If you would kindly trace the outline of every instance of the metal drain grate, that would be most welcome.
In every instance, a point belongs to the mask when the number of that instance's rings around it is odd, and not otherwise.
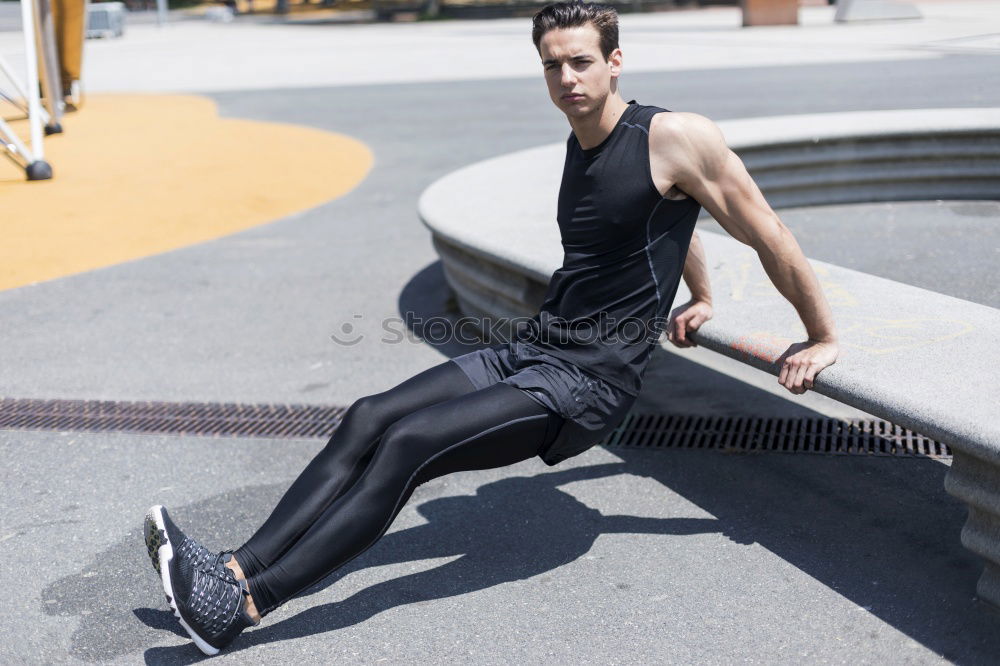
[[[308,437],[328,437],[336,428],[347,408],[310,405],[140,402],[60,400],[0,399],[0,429],[61,430],[98,432],[121,432],[226,436]]]
[[[602,444],[613,447],[650,448],[712,449],[733,452],[772,452],[948,458],[952,455],[945,444],[883,420],[844,420],[829,418],[766,418],[707,417],[630,413],[621,424]],[[292,438],[327,438],[338,426],[346,408],[312,405],[140,402],[65,400],[0,399],[0,428],[9,429],[150,433],[184,435],[281,437]]]
[[[951,450],[945,444],[884,420],[844,420],[832,418],[767,418],[707,417],[630,413],[618,428],[603,443],[608,446],[639,448],[713,449],[734,452],[771,452],[912,457],[951,458]]]

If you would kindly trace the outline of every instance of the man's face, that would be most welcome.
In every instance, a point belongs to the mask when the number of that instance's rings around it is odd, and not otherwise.
[[[610,92],[612,83],[620,73],[621,49],[615,49],[606,62],[601,52],[599,32],[590,22],[582,26],[550,30],[544,34],[539,43],[539,50],[550,97],[557,107],[570,117],[583,117],[602,107]]]

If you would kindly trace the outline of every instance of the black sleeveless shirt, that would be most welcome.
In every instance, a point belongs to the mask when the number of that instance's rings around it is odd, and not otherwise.
[[[649,124],[654,114],[670,110],[637,104],[632,99],[612,131],[598,146],[583,150],[572,131],[568,139],[564,169],[558,200],[558,221],[564,253],[563,265],[553,273],[540,312],[518,328],[510,347],[517,341],[576,366],[635,396],[639,393],[651,350],[664,332],[701,205],[691,197],[679,200],[663,198],[653,183],[649,161],[648,142]]]

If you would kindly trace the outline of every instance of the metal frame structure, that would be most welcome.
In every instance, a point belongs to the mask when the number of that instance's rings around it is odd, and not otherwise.
[[[17,78],[7,61],[0,57],[0,71],[13,86],[16,97],[0,93],[5,98],[26,114],[29,122],[29,143],[23,142],[6,121],[0,118],[0,139],[4,154],[25,170],[28,180],[43,180],[52,178],[52,169],[44,157],[43,135],[62,133],[61,119],[64,104],[50,0],[20,0],[24,42],[25,68],[24,84]]]

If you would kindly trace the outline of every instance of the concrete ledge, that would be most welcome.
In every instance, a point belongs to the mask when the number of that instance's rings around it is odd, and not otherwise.
[[[966,109],[898,110],[788,116],[725,121],[719,123],[730,147],[738,153],[773,207],[880,201],[952,199],[994,199],[1000,191],[1000,108]]]
[[[814,385],[817,392],[945,442],[956,452],[945,488],[970,506],[969,520],[962,533],[962,543],[988,561],[977,593],[1000,607],[1000,405],[986,380],[1000,334],[1000,310],[821,262],[811,261],[832,306],[842,339],[842,359],[822,373]],[[890,111],[758,119],[720,123],[730,145],[743,156],[755,178],[767,173],[765,196],[799,204],[871,200],[852,173],[856,166],[905,198],[996,198],[1000,190],[1000,109],[948,110],[931,111]],[[456,171],[431,184],[419,201],[419,214],[431,233],[463,313],[496,318],[531,317],[541,304],[551,273],[562,264],[562,250],[554,214],[565,147],[562,142],[494,158]],[[793,308],[772,286],[752,249],[726,236],[701,231],[711,270],[715,315],[696,335],[700,345],[777,375],[775,361],[788,345],[806,336]],[[684,303],[691,296],[682,282],[674,304]],[[956,171],[966,175],[955,179],[932,176],[935,165],[945,176]],[[823,179],[837,172],[844,177]]]

